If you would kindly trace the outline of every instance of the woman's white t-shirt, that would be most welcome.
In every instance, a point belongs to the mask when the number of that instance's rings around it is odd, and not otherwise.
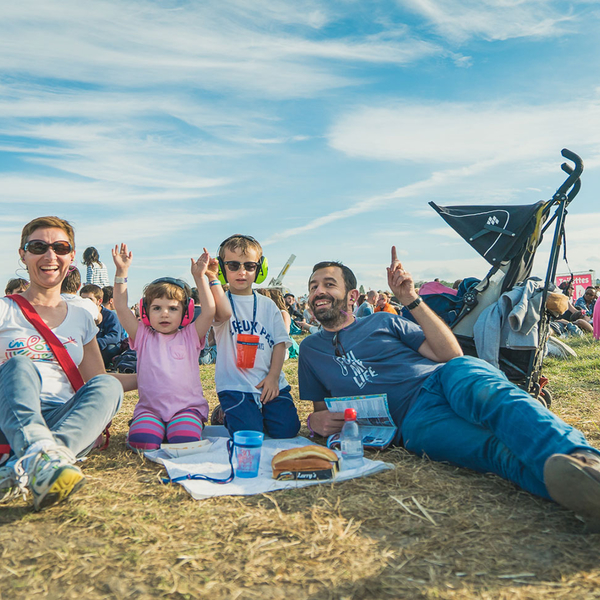
[[[32,359],[40,373],[42,382],[41,401],[45,403],[64,403],[74,395],[74,391],[67,377],[46,342],[24,316],[18,305],[8,298],[0,298],[0,363],[4,363],[14,356],[22,355]],[[67,302],[67,315],[62,323],[52,330],[67,350],[76,365],[80,364],[83,358],[83,346],[90,342],[96,335],[98,330],[88,310]]]

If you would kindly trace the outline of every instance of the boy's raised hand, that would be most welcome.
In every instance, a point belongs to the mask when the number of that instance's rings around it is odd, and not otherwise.
[[[206,274],[209,280],[210,281],[217,280],[219,272],[219,262],[217,258],[210,258],[206,271]]]
[[[194,278],[200,278],[206,274],[207,270],[210,260],[210,256],[206,248],[203,248],[204,252],[196,262],[192,257],[191,262],[191,273]]]
[[[131,264],[132,260],[132,252],[128,250],[127,244],[122,243],[120,246],[116,245],[112,251],[113,260],[118,272],[127,272]]]

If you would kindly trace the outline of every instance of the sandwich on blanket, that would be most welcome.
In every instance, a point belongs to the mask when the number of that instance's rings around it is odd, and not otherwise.
[[[316,445],[308,445],[297,448],[281,451],[273,457],[271,464],[273,472],[273,478],[279,480],[312,480],[333,479],[337,474],[339,467],[339,458],[335,452],[325,447]]]

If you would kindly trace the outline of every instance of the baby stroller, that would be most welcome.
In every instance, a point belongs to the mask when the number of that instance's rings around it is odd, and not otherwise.
[[[550,200],[531,205],[511,206],[498,205],[441,207],[432,202],[429,203],[452,228],[493,266],[482,281],[472,284],[454,303],[451,320],[445,319],[453,330],[465,354],[478,357],[474,334],[481,325],[480,317],[491,306],[517,287],[523,288],[530,284],[537,288],[537,323],[531,327],[537,341],[526,350],[509,347],[496,348],[497,364],[509,379],[549,406],[551,402],[551,393],[544,387],[548,381],[541,373],[549,329],[549,314],[545,308],[548,292],[553,290],[561,243],[565,242],[565,220],[568,206],[580,190],[580,176],[583,170],[582,160],[573,152],[563,148],[561,155],[573,163],[574,167],[564,162],[561,167],[568,177]],[[554,225],[552,246],[545,279],[536,283],[529,279],[536,251],[544,235]],[[435,299],[425,295],[424,300],[431,306],[435,306]]]

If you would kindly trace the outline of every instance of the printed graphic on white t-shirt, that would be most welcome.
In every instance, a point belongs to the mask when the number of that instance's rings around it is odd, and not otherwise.
[[[215,372],[216,392],[225,390],[247,392],[261,394],[256,387],[267,375],[270,367],[273,347],[279,343],[285,343],[287,349],[292,343],[279,310],[271,299],[256,293],[254,295],[246,296],[232,295],[237,321],[233,315],[228,322],[214,324],[215,339],[217,344],[217,356]],[[253,369],[241,369],[236,366],[237,356],[237,333],[258,335],[260,339]],[[279,389],[285,388],[288,384],[282,372],[279,379]],[[256,318],[253,322],[254,296],[257,303]]]
[[[41,401],[45,402],[64,403],[73,396],[74,391],[66,375],[46,342],[24,316],[18,305],[8,298],[0,298],[0,364],[15,356],[22,355],[32,360],[40,373],[42,380]],[[96,335],[98,330],[89,312],[79,306],[67,302],[67,315],[61,324],[52,330],[67,351],[75,364],[79,365],[83,359],[83,346],[90,342]]]

